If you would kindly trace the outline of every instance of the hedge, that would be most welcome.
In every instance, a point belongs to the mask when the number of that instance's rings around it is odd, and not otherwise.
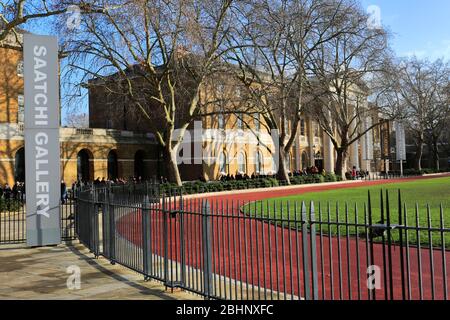
[[[204,193],[228,191],[251,189],[277,187],[283,185],[287,185],[287,181],[280,181],[274,178],[264,178],[262,179],[258,179],[222,181],[204,182],[198,181],[188,182],[184,183],[182,187],[178,187],[176,184],[166,183],[160,185],[161,192],[166,194],[173,193],[193,194]],[[291,185],[315,184],[319,183],[343,181],[341,177],[334,174],[319,175],[301,176],[295,176],[290,178]]]

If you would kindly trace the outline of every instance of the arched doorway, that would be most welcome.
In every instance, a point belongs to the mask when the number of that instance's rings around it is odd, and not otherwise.
[[[134,166],[134,175],[136,178],[140,177],[145,180],[147,177],[146,178],[145,163],[145,152],[142,150],[140,150],[135,153]]]
[[[115,150],[111,150],[108,155],[107,164],[108,180],[114,180],[118,178],[118,158],[117,153]]]
[[[324,161],[322,153],[319,150],[315,155],[315,165],[318,169],[321,173],[324,168]]]
[[[85,149],[84,149],[80,151],[79,152],[77,156],[77,176],[79,180],[84,181],[92,181],[93,179],[93,170],[91,161],[93,158],[92,154],[89,150]]]
[[[308,155],[306,151],[305,150],[302,154],[301,158],[302,168],[303,170],[308,168],[309,166],[309,162]]]
[[[15,182],[25,182],[25,150],[26,149],[22,148],[17,151],[15,155],[14,172],[14,176]]]

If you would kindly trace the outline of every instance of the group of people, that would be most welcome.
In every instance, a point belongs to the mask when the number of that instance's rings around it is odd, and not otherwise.
[[[326,173],[327,172],[323,169],[321,173],[319,169],[319,168],[315,166],[311,166],[311,167],[304,168],[303,170],[297,170],[290,174],[290,176],[304,176],[321,174],[325,175]]]
[[[369,171],[366,171],[358,170],[356,166],[353,166],[352,170],[347,172],[346,175],[347,179],[357,180],[359,179],[363,179],[369,176]]]
[[[9,200],[17,200],[24,201],[25,197],[25,183],[23,182],[16,182],[12,188],[9,184],[5,184],[4,186],[0,184],[0,199]]]
[[[226,182],[227,181],[236,181],[260,179],[273,178],[277,177],[276,173],[268,174],[252,173],[251,177],[245,173],[239,172],[235,174],[237,175],[233,175],[222,173],[218,181]],[[320,171],[316,166],[312,166],[302,170],[298,170],[289,173],[289,177],[298,176],[306,176],[310,175],[321,174],[325,175],[326,174],[325,170]]]
[[[107,179],[103,176],[102,178],[98,177],[93,181],[87,181],[80,179],[72,183],[72,190],[73,190],[85,187],[103,187],[115,185],[116,185],[139,184],[144,182],[143,178],[141,176],[137,177],[130,177],[129,179],[121,178],[111,179]]]
[[[274,178],[277,176],[275,175],[255,173],[252,173],[251,177],[248,174],[239,172],[235,174],[237,175],[226,174],[222,173],[219,179],[219,181],[223,182],[232,181],[242,181],[258,179],[270,178]]]

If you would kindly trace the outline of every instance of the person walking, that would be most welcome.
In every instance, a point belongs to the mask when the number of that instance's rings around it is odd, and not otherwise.
[[[64,204],[66,203],[67,199],[67,186],[65,182],[63,181],[61,181],[61,203]]]

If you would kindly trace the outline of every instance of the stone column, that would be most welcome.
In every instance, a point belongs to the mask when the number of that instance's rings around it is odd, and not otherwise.
[[[331,173],[335,171],[335,166],[334,147],[331,141],[331,139],[325,132],[324,134],[324,150],[325,154],[324,155],[325,165],[325,169],[326,171]]]
[[[315,138],[314,133],[314,122],[312,119],[308,119],[309,125],[308,124],[309,146],[309,154],[310,166],[315,166],[315,157],[314,142]]]
[[[351,167],[356,166],[357,169],[360,169],[359,156],[359,141],[356,141],[351,147],[351,163],[350,165]]]

